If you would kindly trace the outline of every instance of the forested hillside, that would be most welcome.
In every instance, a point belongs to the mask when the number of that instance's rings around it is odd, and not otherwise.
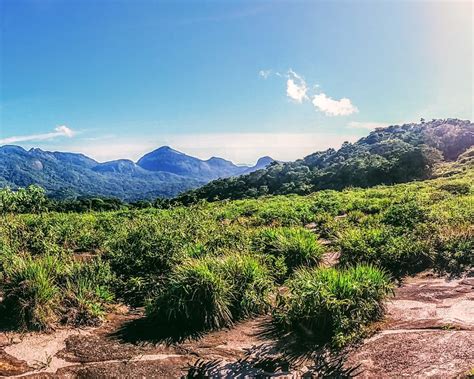
[[[212,200],[249,198],[272,194],[306,194],[323,189],[341,189],[347,187],[368,187],[380,184],[392,184],[430,178],[439,164],[456,160],[474,144],[474,125],[469,121],[454,119],[439,120],[400,125],[377,129],[355,143],[344,143],[339,150],[330,149],[312,154],[300,160],[288,163],[274,162],[268,167],[245,176],[217,180],[193,191],[184,194],[177,199],[184,203],[190,203],[200,199]]]

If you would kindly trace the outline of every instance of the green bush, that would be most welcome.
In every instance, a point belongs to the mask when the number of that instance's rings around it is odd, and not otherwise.
[[[271,255],[275,263],[280,266],[282,271],[276,274],[282,278],[288,275],[298,267],[303,266],[311,266],[318,265],[321,261],[325,250],[324,246],[319,243],[317,236],[312,231],[299,227],[281,228],[264,229],[256,237],[254,243],[254,249]]]
[[[5,298],[3,304],[3,306],[8,314],[7,318],[12,323],[23,329],[27,329],[44,330],[50,328],[58,319],[58,313],[61,296],[61,291],[57,284],[57,279],[64,267],[64,265],[59,258],[48,255],[35,258],[28,256],[15,256],[13,260],[4,268],[4,276],[3,290]]]
[[[127,228],[120,230],[112,241],[108,244],[106,256],[114,273],[117,277],[117,288],[118,296],[134,307],[142,305],[147,297],[151,296],[156,287],[159,287],[175,265],[183,260],[186,256],[186,240],[179,229],[151,217],[140,217],[127,224]]]
[[[310,210],[316,214],[323,213],[327,213],[333,216],[336,216],[342,213],[344,208],[341,193],[336,191],[328,190],[317,192],[314,196],[314,201]]]
[[[408,229],[412,229],[418,224],[423,222],[427,220],[427,216],[426,211],[417,201],[413,200],[409,200],[401,203],[397,203],[392,205],[383,213],[382,220],[384,223],[392,226],[397,227]]]
[[[221,264],[216,267],[224,278],[231,283],[232,295],[230,309],[234,320],[238,320],[253,315],[260,314],[270,309],[269,296],[274,287],[273,280],[268,268],[260,261],[256,258],[248,255],[238,255],[234,254],[225,257]]]
[[[208,259],[197,259],[184,262],[175,268],[165,286],[158,295],[147,307],[147,316],[157,323],[168,327],[170,333],[221,328],[232,324],[232,315],[230,309],[232,299],[231,284],[223,278],[221,274],[214,269],[215,261]]]
[[[64,289],[62,304],[62,322],[76,326],[87,325],[98,325],[105,314],[106,306],[111,303],[113,299],[113,295],[111,291],[111,285],[113,278],[109,265],[98,259],[91,262],[72,263],[62,284]]]
[[[392,293],[392,286],[386,273],[372,266],[360,265],[339,271],[333,268],[300,269],[285,283],[288,289],[285,293],[279,296],[277,306],[274,312],[274,322],[284,332],[294,333],[305,343],[320,345],[328,343],[335,347],[340,347],[361,337],[367,329],[371,322],[378,320],[384,315],[383,299]]]
[[[455,227],[443,227],[436,236],[434,244],[435,254],[435,269],[443,273],[448,273],[452,275],[460,275],[474,267],[474,230],[471,225],[458,225]]]
[[[382,226],[372,226],[364,227],[360,226],[347,229],[340,233],[337,242],[341,253],[339,262],[343,266],[354,265],[360,263],[368,263],[376,265],[388,271],[396,277],[400,277],[405,274],[415,273],[423,270],[430,266],[432,262],[432,255],[429,241],[414,234],[401,234],[394,229]]]
[[[0,279],[2,284],[0,288],[6,296],[2,305],[6,316],[6,322],[22,329],[45,330],[49,329],[59,322],[68,323],[76,325],[95,325],[100,322],[105,310],[105,305],[111,302],[113,298],[110,288],[112,277],[109,267],[99,260],[81,263],[74,263],[67,256],[62,254],[56,255],[48,254],[41,256],[32,256],[27,254],[13,256],[4,263],[4,272]]]
[[[216,329],[231,325],[235,321],[267,311],[270,307],[269,296],[273,287],[273,281],[267,267],[260,262],[257,258],[246,255],[233,254],[222,257],[205,257],[197,259],[188,260],[176,267],[170,275],[168,280],[158,295],[147,307],[147,315],[158,323],[166,325],[172,333],[178,330],[189,332]]]
[[[467,182],[458,182],[452,181],[454,182],[445,183],[439,186],[440,189],[448,192],[454,195],[468,195],[471,191],[471,184]]]
[[[448,177],[399,185],[317,192],[307,196],[272,196],[236,201],[204,202],[188,207],[179,206],[177,202],[167,202],[165,209],[142,208],[143,203],[119,211],[109,212],[68,213],[44,212],[32,203],[24,191],[3,191],[0,202],[0,262],[0,296],[6,300],[0,303],[0,317],[7,316],[23,328],[47,329],[59,321],[73,325],[90,325],[99,322],[111,302],[119,300],[133,306],[142,306],[149,300],[148,313],[161,316],[160,322],[179,328],[179,317],[189,317],[194,328],[214,328],[267,310],[274,283],[283,283],[297,268],[315,266],[321,262],[325,249],[318,241],[319,235],[341,251],[340,264],[346,268],[362,263],[377,265],[397,278],[432,267],[443,273],[459,274],[471,269],[473,264],[472,225],[474,214],[472,187],[472,169]],[[209,316],[193,316],[193,309],[206,309]],[[56,202],[53,209],[73,209]],[[302,227],[310,222],[317,234]],[[271,187],[258,189],[259,194],[273,191]],[[23,211],[14,204],[13,200],[21,200]],[[83,201],[87,209],[94,201],[89,199]],[[18,214],[29,209],[35,213]],[[310,187],[300,187],[301,193]],[[96,209],[111,209],[100,205]],[[318,180],[325,178],[315,173]]]

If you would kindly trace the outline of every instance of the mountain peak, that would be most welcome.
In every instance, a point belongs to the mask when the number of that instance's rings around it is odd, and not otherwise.
[[[165,145],[158,148],[150,153],[148,154],[161,153],[172,153],[176,154],[185,155],[185,154],[169,146]]]
[[[259,158],[256,164],[256,166],[267,165],[273,162],[275,160],[269,156],[264,156],[260,158]]]
[[[229,163],[234,164],[229,160],[227,160],[223,158],[213,156],[207,160],[205,161],[212,164],[215,163]]]
[[[182,176],[196,178],[202,180],[211,180],[244,174],[266,166],[272,159],[268,157],[263,157],[255,167],[239,166],[228,160],[214,156],[206,160],[199,159],[178,151],[168,146],[162,146],[157,149],[145,155],[137,161],[137,165],[143,169],[156,172],[167,172]]]
[[[26,153],[27,151],[23,148],[19,146],[15,145],[2,145],[4,146],[0,146],[0,150],[2,150],[6,152],[17,152]]]

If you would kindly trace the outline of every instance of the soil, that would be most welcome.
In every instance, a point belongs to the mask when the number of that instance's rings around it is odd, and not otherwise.
[[[59,329],[49,334],[30,333],[26,334],[10,333],[0,334],[0,377],[55,378],[136,378],[181,377],[190,370],[195,374],[202,372],[219,377],[254,377],[258,374],[273,372],[273,377],[299,377],[312,370],[311,365],[316,366],[319,373],[350,373],[361,378],[444,378],[467,377],[466,373],[474,367],[474,278],[450,280],[425,273],[406,280],[396,291],[394,298],[387,303],[387,316],[377,332],[340,359],[316,363],[307,357],[286,357],[282,352],[280,342],[268,332],[270,316],[264,316],[236,324],[232,328],[195,336],[185,340],[164,340],[155,335],[155,331],[144,319],[142,310],[123,310],[112,313],[102,326],[77,330]]]

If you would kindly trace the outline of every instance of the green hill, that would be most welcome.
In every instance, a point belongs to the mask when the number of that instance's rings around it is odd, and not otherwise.
[[[179,196],[178,201],[185,203],[191,203],[201,199],[209,200],[250,198],[273,194],[305,194],[324,189],[342,189],[346,187],[369,187],[380,184],[388,185],[433,177],[438,166],[454,161],[474,144],[474,126],[471,121],[452,119],[441,120],[392,126],[377,129],[355,143],[344,143],[339,150],[331,149],[309,155],[302,159],[289,163],[274,162],[265,169],[256,171],[244,176],[215,180],[202,187]]]

